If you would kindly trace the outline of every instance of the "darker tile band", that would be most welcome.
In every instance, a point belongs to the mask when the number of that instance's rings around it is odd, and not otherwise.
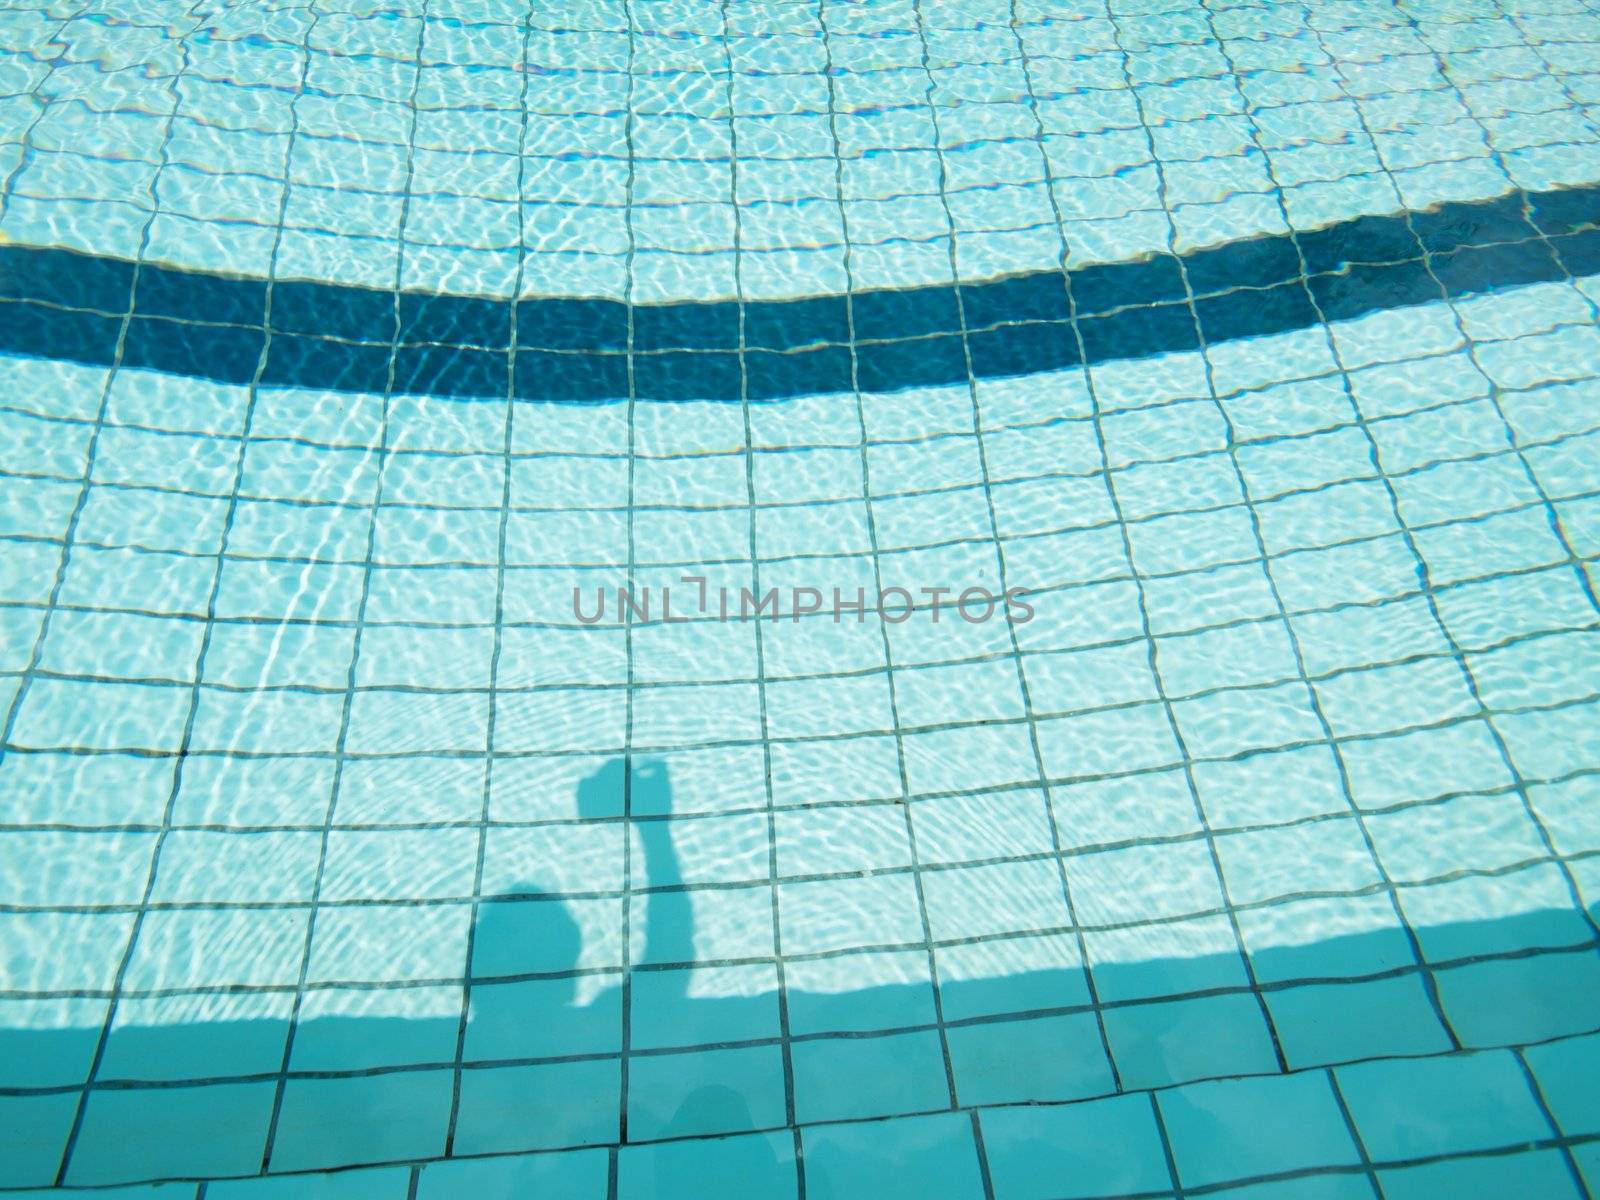
[[[1191,252],[976,282],[777,301],[713,301],[630,306],[610,300],[566,298],[497,299],[314,283],[238,278],[43,248],[0,246],[0,351],[98,366],[121,364],[240,385],[254,380],[266,345],[262,383],[320,390],[403,393],[451,397],[606,402],[632,395],[641,400],[763,401],[860,389],[871,392],[962,383],[969,377],[996,378],[1146,356],[1289,331],[1400,307],[1600,271],[1599,185],[1446,204],[1420,212],[1361,217],[1317,230],[1252,238]]]

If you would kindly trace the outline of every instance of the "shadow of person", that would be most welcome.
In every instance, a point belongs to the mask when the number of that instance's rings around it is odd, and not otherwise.
[[[725,1072],[725,1014],[751,1004],[748,997],[693,996],[695,910],[673,841],[671,779],[664,762],[613,759],[578,784],[577,813],[585,821],[623,821],[638,850],[629,872],[628,922],[636,931],[625,975],[603,961],[584,966],[582,931],[567,903],[526,882],[480,905],[471,948],[472,997],[463,1058],[470,1063],[545,1060],[527,1070],[528,1086],[501,1106],[493,1122],[507,1134],[503,1144],[458,1137],[456,1152],[509,1148],[517,1139],[543,1146],[617,1143],[646,1142],[748,1133],[773,1126],[769,1102],[754,1103],[739,1072]],[[683,1155],[652,1155],[641,1147],[646,1157],[628,1172],[635,1185],[660,1194],[682,1194]],[[743,1140],[735,1153],[741,1175],[769,1173],[778,1163],[764,1136]],[[474,1071],[463,1078],[463,1117],[486,1115],[467,1099]],[[572,900],[603,922],[608,901]]]
[[[461,1070],[450,1070],[461,1032],[462,992],[445,986],[313,987],[297,1020],[280,990],[123,997],[113,1015],[102,997],[73,1009],[14,999],[0,1009],[0,1173],[12,1186],[106,1186],[166,1179],[225,1178],[426,1161],[424,1179],[472,1179],[429,1195],[570,1194],[538,1173],[570,1157],[522,1152],[618,1145],[619,1194],[631,1200],[652,1195],[794,1195],[798,1160],[790,1120],[803,1125],[806,1188],[819,1195],[869,1162],[898,1180],[931,1160],[938,1123],[881,1124],[860,1118],[938,1112],[956,1100],[970,1108],[1076,1101],[1197,1080],[1276,1073],[1256,999],[1244,987],[1237,948],[1190,944],[1191,932],[1135,944],[1085,969],[1064,935],[986,936],[940,946],[939,977],[919,970],[920,949],[845,955],[798,953],[788,933],[783,992],[760,938],[771,911],[759,877],[747,887],[760,903],[744,906],[713,881],[717,842],[679,860],[678,848],[717,828],[675,811],[672,780],[661,763],[609,760],[576,788],[581,819],[625,826],[632,846],[626,901],[609,885],[568,885],[559,898],[528,881],[481,902],[471,933],[469,1010]],[[1470,991],[1443,991],[1445,1013],[1465,1012],[1475,1045],[1513,1045],[1586,1034],[1593,1028],[1594,958],[1564,949],[1589,945],[1588,914],[1569,908],[1434,921],[1417,932],[1387,919],[1358,927],[1285,907],[1252,961],[1295,1004],[1276,1007],[1277,1028],[1333,1063],[1385,1057],[1418,1062],[1450,1045],[1419,978],[1404,974],[1416,932],[1440,952],[1509,975],[1493,1007],[1465,1008]],[[882,911],[820,905],[797,892],[786,915],[803,936],[807,921],[851,922],[864,939],[883,940]],[[1005,928],[1013,897],[994,883],[944,914]],[[346,946],[404,958],[392,927],[349,925]],[[1061,1166],[1051,1131],[1022,1140],[1049,1192]],[[1130,1149],[1101,1194],[1144,1191],[1140,1155]],[[493,1155],[507,1173],[502,1191],[483,1183],[476,1165],[429,1161]],[[212,947],[174,941],[169,952],[203,957]],[[461,960],[463,922],[446,946],[454,969]],[[635,952],[622,956],[622,913],[627,910]],[[408,936],[437,939],[437,924],[419,922]],[[730,944],[752,947],[736,959],[714,960]],[[536,852],[523,878],[554,861]]]

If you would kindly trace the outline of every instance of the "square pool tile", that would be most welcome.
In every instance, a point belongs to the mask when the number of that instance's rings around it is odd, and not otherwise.
[[[468,1070],[462,1074],[455,1144],[456,1153],[467,1155],[603,1144],[618,1141],[620,1117],[620,1066],[617,1059],[594,1060]]]
[[[808,1200],[881,1200],[889,1196],[913,1196],[923,1200],[981,1200],[984,1192],[971,1119],[964,1113],[951,1113],[847,1124],[811,1126],[803,1134]]]
[[[272,1083],[218,1084],[169,1088],[99,1091],[92,1093],[67,1176],[68,1184],[101,1184],[153,1179],[249,1174],[260,1170],[276,1084]]]
[[[1148,1096],[1126,1095],[1076,1104],[995,1108],[982,1113],[980,1122],[996,1200],[1062,1200],[1164,1191],[1172,1187],[1161,1137]]]
[[[1385,1162],[1495,1148],[1551,1137],[1551,1131],[1533,1097],[1520,1064],[1509,1051],[1490,1051],[1425,1059],[1379,1061],[1336,1068],[1335,1076],[1357,1130],[1374,1162]]]
[[[948,1039],[958,1099],[965,1106],[1081,1099],[1113,1092],[1114,1082],[1094,1013],[1079,1013],[1010,1021],[987,1021],[948,1029]]]
[[[634,1140],[735,1133],[781,1126],[785,1123],[784,1069],[782,1049],[779,1044],[664,1054],[633,1055],[630,1060],[628,1082],[628,1136]]]
[[[37,1096],[0,1096],[0,1161],[4,1162],[7,1182],[20,1186],[48,1186],[54,1183],[77,1107],[78,1096],[72,1092]]]
[[[454,1200],[469,1195],[476,1200],[518,1200],[530,1196],[558,1196],[575,1200],[605,1200],[610,1156],[604,1150],[580,1150],[554,1154],[535,1154],[493,1158],[434,1161],[422,1167],[414,1200]]]
[[[1447,1017],[1465,1045],[1490,1047],[1538,1041],[1592,1029],[1595,1009],[1592,997],[1600,994],[1600,959],[1589,946],[1576,950],[1461,964],[1438,972],[1440,996]]]
[[[1159,1094],[1158,1100],[1181,1180],[1187,1188],[1320,1167],[1357,1165],[1361,1157],[1349,1134],[1327,1075],[1321,1071],[1301,1074],[1203,1082]]]
[[[452,1071],[429,1070],[333,1078],[296,1078],[286,1085],[269,1167],[275,1171],[313,1170],[362,1163],[381,1163],[437,1156],[443,1152],[451,1102]]]
[[[1506,1155],[1468,1157],[1379,1171],[1379,1177],[1385,1200],[1433,1200],[1437,1197],[1448,1197],[1452,1200],[1503,1200],[1508,1197],[1537,1197],[1541,1200],[1577,1200],[1582,1195],[1570,1169],[1558,1150],[1521,1151]]]
[[[1600,1134],[1600,1039],[1600,1035],[1591,1035],[1526,1048],[1522,1056],[1533,1071],[1537,1084],[1561,1131],[1569,1136]]]
[[[950,1095],[940,1038],[934,1030],[884,1036],[834,1037],[795,1042],[792,1048],[795,1088],[796,1118],[802,1123],[856,1118],[939,1109],[950,1105]]]
[[[1158,1087],[1214,1077],[1273,1072],[1278,1069],[1268,1029],[1256,997],[1248,992],[1171,1001],[1121,1006],[1106,1010],[1103,1018],[1123,1089]]]
[[[1268,1007],[1291,1070],[1381,1057],[1429,1055],[1449,1051],[1450,1040],[1430,1001],[1420,975],[1410,974],[1396,977],[1285,988],[1266,993]]]
[[[700,1200],[704,1197],[737,1196],[744,1200],[793,1200],[799,1194],[794,1135],[786,1130],[779,1132],[624,1147],[618,1156],[618,1200]]]
[[[206,1186],[207,1200],[408,1200],[411,1172],[409,1167],[381,1167],[369,1169],[314,1175],[303,1174],[247,1179],[209,1181]]]

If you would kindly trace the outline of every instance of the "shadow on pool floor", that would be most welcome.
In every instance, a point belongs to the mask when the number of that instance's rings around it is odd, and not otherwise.
[[[579,1001],[580,928],[563,901],[544,896],[535,879],[481,905],[468,950],[473,969],[468,1017],[351,1016],[244,1020],[112,1028],[92,1089],[82,1088],[103,1032],[98,1028],[0,1029],[0,1184],[45,1187],[61,1172],[69,1186],[230,1177],[712,1136],[977,1107],[1076,1101],[1205,1080],[1272,1075],[1335,1064],[1532,1043],[1600,1027],[1600,972],[1590,915],[1568,909],[1432,926],[1410,934],[1396,922],[1385,928],[1305,940],[1252,955],[1253,980],[1237,952],[1098,964],[1087,974],[1065,950],[1060,966],[971,979],[850,987],[845,957],[837,990],[769,989],[714,996],[680,967],[695,960],[695,892],[684,889],[668,822],[634,821],[644,859],[644,964]],[[671,812],[671,782],[664,764],[610,762],[579,786],[579,816]],[[735,1158],[718,1157],[734,1179],[794,1171],[791,1135],[741,1139]],[[738,963],[715,976],[739,991]]]

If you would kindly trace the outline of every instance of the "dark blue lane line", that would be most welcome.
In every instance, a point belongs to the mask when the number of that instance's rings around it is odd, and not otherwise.
[[[1199,348],[1183,280],[1193,289],[1200,332],[1208,344],[1307,328],[1323,314],[1331,321],[1528,283],[1600,273],[1600,185],[1445,204],[1419,212],[1355,219],[1309,232],[1251,238],[1185,254],[1145,258],[1072,270],[1070,300],[1061,271],[1045,271],[974,283],[857,292],[848,303],[843,295],[744,304],[741,372],[741,305],[731,301],[639,305],[631,309],[635,397],[646,400],[740,400],[743,378],[753,401],[841,391],[852,388],[851,321],[859,386],[872,392],[965,382],[969,347],[973,372],[984,378],[1022,375],[1096,362]],[[397,302],[400,340],[393,349],[396,392],[463,398],[503,398],[514,327],[516,394],[525,399],[576,402],[615,400],[628,395],[630,310],[624,303],[599,299],[535,298],[514,301],[285,280],[272,286],[271,339],[263,383],[323,390],[381,392],[387,383]],[[122,364],[241,385],[253,380],[266,336],[267,282],[145,264],[135,279],[132,262],[52,249],[0,246],[0,351],[101,366],[112,363],[123,313],[131,311]],[[1075,314],[1084,355],[1070,325]]]

